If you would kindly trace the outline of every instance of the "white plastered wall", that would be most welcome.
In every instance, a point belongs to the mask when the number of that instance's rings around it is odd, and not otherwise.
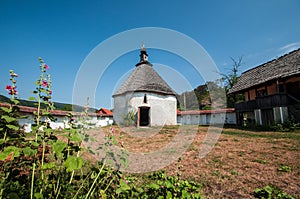
[[[174,95],[164,95],[148,92],[136,92],[132,93],[128,93],[120,95],[114,97],[114,119],[117,124],[122,124],[124,116],[130,111],[138,112],[138,107],[145,106],[150,107],[150,126],[174,125],[178,124],[177,123],[177,114],[176,110],[177,106],[177,101]],[[147,103],[144,103],[144,97],[145,93],[147,97]]]

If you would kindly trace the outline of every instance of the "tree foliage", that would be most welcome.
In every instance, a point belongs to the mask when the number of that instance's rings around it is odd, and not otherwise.
[[[235,59],[231,57],[230,58],[232,62],[232,66],[229,73],[225,74],[224,73],[220,73],[220,74],[222,77],[222,81],[224,82],[225,90],[227,97],[227,107],[234,107],[234,103],[235,103],[244,99],[244,95],[242,94],[228,94],[228,93],[233,86],[237,83],[239,76],[239,71],[241,67],[243,64],[243,56],[241,56],[236,59]]]

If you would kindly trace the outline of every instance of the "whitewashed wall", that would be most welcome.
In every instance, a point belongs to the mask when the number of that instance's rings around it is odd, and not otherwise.
[[[105,117],[89,116],[89,120],[88,118],[85,122],[85,124],[83,124],[79,121],[75,122],[75,124],[82,125],[86,128],[90,128],[101,127],[106,126],[114,124],[112,123],[114,122],[112,117],[108,117],[108,116]],[[65,116],[54,116],[54,122],[51,121],[51,123],[50,127],[54,129],[58,129],[56,127],[66,128],[66,129],[70,128],[69,123],[69,118],[68,118]],[[28,126],[29,123],[31,127],[34,123],[35,125],[35,117],[33,114],[27,113],[26,114],[22,114],[22,116],[26,116],[26,118],[22,118],[17,120],[20,127]],[[40,120],[40,121],[45,122],[43,121],[48,121],[50,120],[46,117],[42,116]]]
[[[154,93],[148,92],[135,92],[133,93],[128,93],[123,95],[119,95],[114,97],[114,119],[117,124],[122,124],[124,116],[130,111],[133,110],[136,114],[138,111],[138,107],[142,106],[146,106],[150,107],[150,125],[152,126],[173,125],[177,125],[177,113],[176,115],[177,102],[175,96],[171,95],[162,95]],[[147,104],[143,103],[145,93],[147,96]]]
[[[210,114],[185,114],[178,116],[177,120],[178,124],[187,125],[191,125],[189,124],[196,125],[205,125],[216,124],[220,124],[224,123],[225,124],[236,124],[236,117],[235,113],[212,113],[214,114],[208,113]]]

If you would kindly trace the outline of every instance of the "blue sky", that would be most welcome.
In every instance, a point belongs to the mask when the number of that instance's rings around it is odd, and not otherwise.
[[[137,28],[150,27],[159,27],[174,30],[184,34],[198,42],[208,53],[222,73],[228,73],[232,64],[230,57],[236,58],[243,56],[242,72],[300,47],[300,0],[294,0],[252,0],[204,1],[200,0],[180,1],[120,1],[47,1],[29,0],[25,1],[1,0],[0,6],[0,94],[6,95],[5,86],[10,83],[8,74],[10,69],[14,69],[19,75],[17,84],[20,98],[26,99],[32,95],[29,91],[34,90],[34,82],[39,76],[39,67],[38,57],[42,57],[50,67],[50,71],[53,82],[53,101],[72,103],[72,94],[76,76],[82,64],[91,51],[104,41],[121,32]],[[137,50],[122,55],[110,65],[100,78],[93,105],[98,108],[103,107],[112,108],[112,95],[114,91],[135,66],[139,59],[139,51]],[[187,61],[169,52],[155,49],[148,49],[149,61],[156,64],[155,68],[163,77],[172,71],[185,79],[186,89],[191,89],[205,82]],[[167,82],[179,93],[184,90],[175,82]],[[114,51],[119,46],[113,46],[106,51]],[[127,41],[140,44],[144,41]],[[145,37],[145,45],[151,46]],[[165,80],[169,81],[167,75]]]

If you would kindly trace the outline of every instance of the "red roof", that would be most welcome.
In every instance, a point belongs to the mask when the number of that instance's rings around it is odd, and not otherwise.
[[[50,110],[50,113],[54,116],[66,116],[70,113],[75,116],[78,116],[82,114],[83,113],[78,112],[74,112],[61,110]],[[88,113],[89,116],[113,116],[112,112],[107,109],[105,109],[101,108],[98,113]],[[20,112],[25,113],[29,113],[33,114],[33,112],[37,111],[37,108],[25,106],[18,106]],[[10,105],[11,104],[5,103],[1,103],[0,101],[0,107],[7,107],[7,109]],[[100,110],[103,110],[101,109],[105,110],[106,115],[100,113]]]
[[[234,112],[235,109],[233,108],[229,108],[225,109],[221,109],[207,110],[193,110],[183,111],[177,110],[177,115],[198,115],[209,114],[226,113],[230,113]]]
[[[101,116],[113,116],[113,112],[107,109],[103,108],[99,109],[100,110],[96,113],[99,114]]]

